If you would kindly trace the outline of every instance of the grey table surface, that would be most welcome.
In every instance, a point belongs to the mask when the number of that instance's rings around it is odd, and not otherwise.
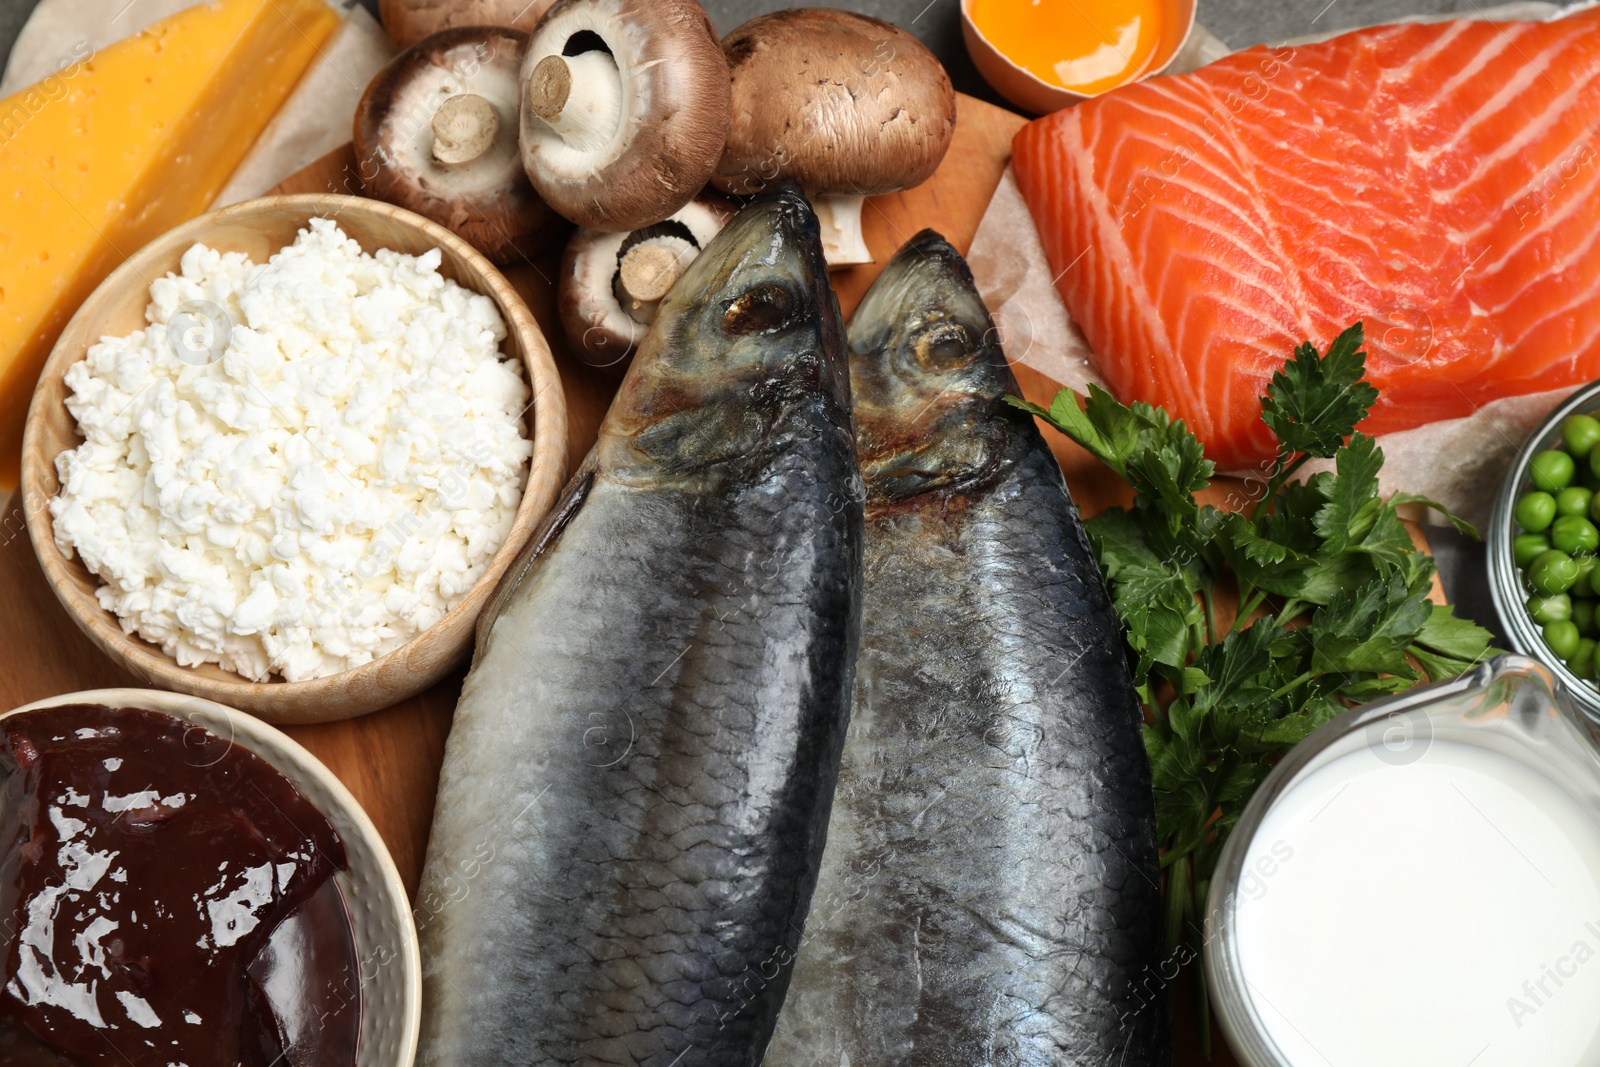
[[[1266,42],[1276,42],[1316,32],[1373,24],[1408,14],[1466,12],[1498,0],[1404,0],[1199,0],[1199,21],[1234,48]],[[833,5],[861,11],[898,23],[917,34],[950,68],[958,89],[995,100],[977,76],[964,52],[959,31],[959,0],[839,0]],[[703,0],[705,7],[723,33],[756,14],[798,5],[784,0]],[[16,36],[38,0],[0,0],[0,56],[8,55]],[[376,0],[362,0],[370,8],[376,11]]]
[[[1277,42],[1309,34],[1379,23],[1402,16],[1429,13],[1470,13],[1497,0],[1302,0],[1199,0],[1199,21],[1233,48]],[[922,39],[946,63],[959,90],[1000,103],[977,75],[964,51],[959,30],[959,0],[840,0],[833,5],[866,12],[902,25]],[[1429,534],[1448,593],[1460,610],[1492,629],[1499,628],[1488,593],[1481,547],[1446,528],[1430,528]],[[701,0],[722,33],[757,14],[797,5],[793,0]],[[0,56],[8,56],[14,40],[38,0],[0,0]],[[362,0],[375,12],[377,0]]]

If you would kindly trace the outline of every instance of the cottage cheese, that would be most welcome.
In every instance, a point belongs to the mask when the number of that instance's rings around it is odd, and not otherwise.
[[[67,371],[68,405],[86,441],[56,460],[62,489],[50,503],[58,546],[104,580],[97,597],[128,631],[158,645],[184,666],[213,662],[255,681],[277,674],[292,682],[336,673],[386,654],[441,619],[480,577],[511,529],[532,451],[522,416],[530,395],[517,366],[498,351],[507,329],[493,302],[440,276],[438,249],[416,258],[387,250],[368,256],[330,220],[318,219],[264,265],[197,245],[183,255],[180,272],[152,283],[145,330],[101,341]],[[207,308],[220,333],[205,330]]]

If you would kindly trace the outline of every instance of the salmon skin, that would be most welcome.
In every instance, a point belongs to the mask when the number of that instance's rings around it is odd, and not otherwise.
[[[698,257],[667,296],[601,427],[598,441],[527,555],[511,568],[486,615],[447,745],[418,911],[424,967],[423,1064],[476,1067],[536,1064],[749,1067],[759,1063],[779,1010],[818,867],[846,724],[859,627],[862,497],[851,437],[844,335],[824,264],[815,216],[797,188],[784,186],[751,202]]]
[[[849,328],[857,448],[867,485],[866,586],[854,708],[818,888],[767,1067],[1043,1067],[1171,1064],[1168,1013],[1154,985],[1162,932],[1150,772],[1118,622],[1059,468],[1030,418],[1000,402],[1018,390],[964,261],[939,235],[925,230],[895,256],[863,301]]]
[[[1275,440],[1260,419],[1258,397],[1298,342],[1326,344],[1357,319],[1366,324],[1369,378],[1381,395],[1363,430],[1380,434],[1465,415],[1492,399],[1572,386],[1600,377],[1600,9],[1548,22],[1451,22],[1362,29],[1317,45],[1243,50],[1195,72],[1136,83],[1029,124],[1015,137],[1015,174],[1035,220],[1065,305],[1085,333],[1100,372],[1120,399],[1159,404],[1188,422],[1214,460],[1235,470],[1272,457]]]

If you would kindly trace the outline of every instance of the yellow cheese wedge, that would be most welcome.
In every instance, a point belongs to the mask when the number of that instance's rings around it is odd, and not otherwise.
[[[185,10],[93,55],[73,58],[56,74],[0,103],[0,493],[16,488],[23,421],[41,367],[64,324],[99,282],[127,257],[164,231],[205,211],[340,22],[325,0],[216,0]]]

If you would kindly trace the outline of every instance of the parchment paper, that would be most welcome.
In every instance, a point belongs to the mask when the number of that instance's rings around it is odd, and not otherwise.
[[[1060,298],[1037,231],[1009,167],[970,246],[969,261],[982,294],[996,318],[1008,356],[1082,392],[1090,382],[1105,385],[1094,370],[1089,346]],[[1493,401],[1471,415],[1379,437],[1386,459],[1380,480],[1384,492],[1407,491],[1430,496],[1483,528],[1502,480],[1525,436],[1572,388]],[[1434,21],[1458,17],[1497,19],[1544,19],[1572,11],[1549,3],[1523,2],[1473,12],[1470,16],[1447,15],[1413,20]],[[1225,45],[1198,26],[1190,42],[1171,69],[1174,73],[1190,71],[1229,53]],[[1300,45],[1338,35],[1331,33],[1287,42]]]
[[[0,96],[6,96],[42,79],[82,52],[82,47],[97,51],[114,42],[136,33],[154,22],[192,6],[195,0],[41,0],[19,34],[0,84]]]
[[[363,91],[381,68],[395,55],[395,48],[375,19],[361,6],[350,9],[345,22],[324,48],[322,56],[308,71],[214,202],[214,208],[257,197],[300,169],[351,140],[355,112]]]
[[[368,82],[396,52],[376,20],[362,7],[347,8],[345,19],[212,205],[216,207],[258,196],[285,178],[350,140],[355,107]],[[194,0],[42,0],[19,36],[0,84],[0,98],[33,83],[82,56],[135,33],[158,20],[193,5]]]

